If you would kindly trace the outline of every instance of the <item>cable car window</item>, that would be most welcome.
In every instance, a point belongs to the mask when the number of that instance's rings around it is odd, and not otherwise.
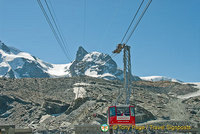
[[[111,107],[109,108],[110,110],[110,116],[116,116],[116,114],[115,107]]]
[[[117,107],[117,116],[130,116],[130,112],[129,107]]]
[[[131,107],[131,116],[135,116],[134,107]]]

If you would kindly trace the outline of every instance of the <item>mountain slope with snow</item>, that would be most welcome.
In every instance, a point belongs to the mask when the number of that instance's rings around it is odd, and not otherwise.
[[[148,76],[144,77],[139,77],[143,80],[148,81],[166,81],[179,82],[181,83],[182,81],[176,79],[163,76]]]
[[[98,52],[92,52],[88,53],[83,47],[79,47],[78,52],[77,50],[76,58],[72,63],[64,64],[51,64],[43,61],[36,57],[29,54],[30,53],[23,52],[14,48],[6,46],[4,43],[0,42],[0,77],[19,78],[26,78],[24,77],[33,78],[37,78],[60,77],[71,77],[76,76],[85,75],[93,77],[102,78],[110,80],[123,80],[123,72],[122,70],[118,68],[116,63],[109,55]],[[132,76],[133,81],[134,80],[141,80],[140,78],[136,76]]]
[[[0,42],[0,77],[19,78],[23,78],[27,77],[32,78],[41,78],[54,77],[65,76],[69,76],[69,71],[68,71],[70,64],[66,64],[56,65],[47,63],[29,54],[30,53],[23,52],[14,48],[6,46],[4,43]]]
[[[118,68],[116,63],[109,55],[98,52],[94,52],[88,53],[83,47],[79,47],[78,51],[77,52],[75,61],[74,61],[70,67],[70,71],[72,76],[85,75],[93,77],[102,78],[110,80],[123,80],[123,72],[122,70]],[[138,80],[142,80],[140,78],[136,76],[132,76],[132,79],[136,81]]]
[[[198,91],[189,93],[184,95],[182,95],[176,96],[181,99],[186,99],[198,96],[200,96],[200,87],[200,82],[192,82],[190,83],[183,83],[186,84],[192,84],[195,86],[192,86],[198,89],[199,89]]]

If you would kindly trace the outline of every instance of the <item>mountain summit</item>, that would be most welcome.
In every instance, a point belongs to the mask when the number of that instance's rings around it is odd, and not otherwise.
[[[108,54],[104,54],[99,52],[87,52],[84,48],[80,46],[76,54],[76,58],[72,63],[66,64],[51,64],[43,61],[36,57],[29,54],[30,53],[23,52],[14,48],[6,46],[4,43],[0,42],[0,77],[19,78],[23,78],[27,77],[30,78],[63,77],[67,77],[85,75],[93,77],[102,78],[110,80],[123,80],[123,72],[122,70],[118,68],[116,63]],[[138,76],[132,76],[133,80],[141,80]]]
[[[29,77],[32,78],[42,78],[49,77],[49,74],[45,72],[45,68],[43,68],[41,64],[46,64],[42,62],[42,61],[35,57],[30,55],[31,54],[26,53],[11,47],[6,46],[4,43],[0,42],[0,77],[19,78]]]
[[[81,45],[78,49],[77,53],[76,54],[76,61],[81,61],[84,57],[87,53],[88,55],[88,53]]]
[[[118,68],[116,63],[108,54],[104,54],[99,52],[92,52],[88,53],[83,47],[79,47],[79,48],[76,55],[76,59],[72,64],[70,67],[70,74],[73,76],[85,75],[93,77],[102,78],[112,80],[123,80],[123,72],[122,70]],[[135,77],[131,77],[135,80],[140,80],[140,78],[136,76],[133,76]]]

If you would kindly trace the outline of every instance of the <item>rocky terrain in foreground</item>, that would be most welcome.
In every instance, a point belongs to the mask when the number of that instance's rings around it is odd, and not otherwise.
[[[41,133],[47,131],[52,133],[65,132],[72,133],[73,131],[74,125],[83,124],[99,124],[106,123],[107,119],[107,107],[111,105],[115,100],[122,85],[121,81],[114,81],[88,77],[73,77],[69,78],[26,78],[20,79],[0,78],[0,124],[14,124],[18,128],[32,127],[35,132]],[[137,123],[143,123],[147,121],[158,121],[162,120],[171,121],[189,121],[190,124],[194,124],[200,121],[200,96],[193,97],[186,99],[181,99],[176,96],[198,91],[200,89],[195,88],[193,84],[182,84],[174,82],[164,81],[153,82],[149,81],[135,81],[132,85],[133,89],[131,97],[131,104],[136,103],[137,107],[136,112],[136,119]]]

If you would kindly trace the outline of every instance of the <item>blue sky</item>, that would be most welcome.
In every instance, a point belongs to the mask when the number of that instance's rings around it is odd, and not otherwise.
[[[187,82],[200,81],[200,12],[200,0],[153,0],[150,6],[136,30],[134,34],[128,43],[131,47],[132,65],[132,73],[139,76],[160,75],[176,78]],[[115,49],[117,44],[120,42],[141,0],[86,0],[85,29],[84,33],[84,0],[51,0],[59,23],[63,33],[68,43],[71,56],[74,60],[76,51],[81,44],[88,52],[97,51],[109,54]],[[68,59],[64,56],[51,31],[38,5],[36,0],[0,0],[1,9],[0,10],[0,40],[6,44],[27,52],[45,61],[52,63],[69,63]],[[122,53],[113,58],[122,69]]]

